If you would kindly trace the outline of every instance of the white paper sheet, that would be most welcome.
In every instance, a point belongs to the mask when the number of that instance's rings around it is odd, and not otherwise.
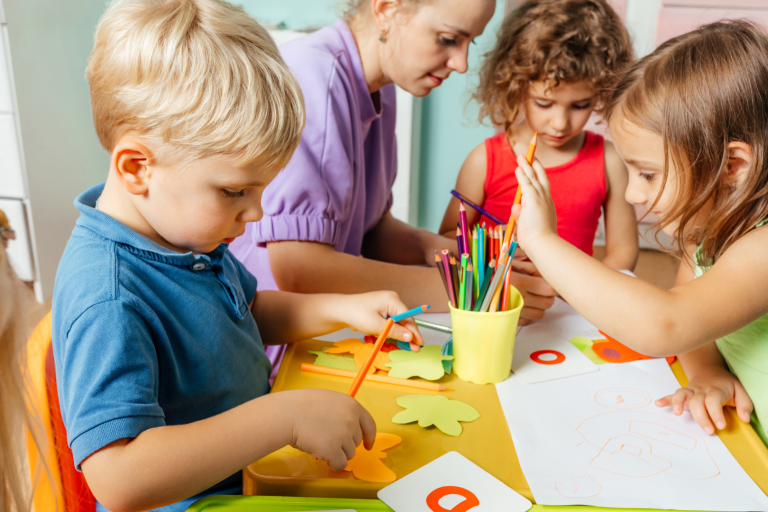
[[[496,387],[523,471],[538,504],[553,505],[579,504],[605,507],[732,511],[745,510],[768,510],[768,498],[746,474],[717,436],[707,436],[688,413],[675,417],[668,408],[657,408],[652,401],[674,392],[679,385],[665,359],[654,359],[630,363],[601,365],[599,371],[564,380],[527,385],[514,376]]]
[[[456,510],[476,512],[527,512],[532,506],[531,502],[457,452],[449,452],[379,491],[376,496],[396,512],[438,512]]]
[[[564,301],[558,298],[551,309],[547,310],[543,319],[520,329],[516,336],[513,357],[512,370],[523,383],[530,384],[573,376],[597,371],[598,367],[585,355],[569,342],[573,338],[579,336],[594,340],[604,338],[598,330]]]

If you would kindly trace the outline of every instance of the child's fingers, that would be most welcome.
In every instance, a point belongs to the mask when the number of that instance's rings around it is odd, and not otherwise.
[[[706,434],[711,435],[715,432],[714,428],[708,414],[707,409],[704,403],[704,394],[697,394],[691,399],[687,401],[688,408],[690,411],[695,421],[699,424]]]
[[[707,393],[704,399],[704,403],[710,419],[713,422],[717,429],[721,430],[725,428],[726,424],[725,418],[723,412],[723,407],[727,399],[720,390],[712,390]]]
[[[366,450],[371,450],[374,444],[376,436],[376,423],[368,411],[360,406],[363,410],[360,416],[360,425],[362,432],[363,443]]]
[[[410,343],[412,349],[417,352],[419,351],[419,347],[424,344],[423,340],[415,323],[410,319],[412,324],[407,328],[399,323],[395,323],[390,331],[388,337],[394,339]],[[403,321],[405,324],[407,321]]]
[[[542,196],[543,192],[541,185],[537,179],[535,173],[531,167],[523,159],[523,162],[517,169],[515,173],[519,183],[522,188],[522,194],[524,197],[531,194],[533,190],[537,196]]]
[[[550,184],[546,172],[544,168],[538,159],[534,159],[533,165],[532,166],[536,174],[537,179],[546,193],[549,194],[550,190]]]
[[[356,450],[356,446],[354,443],[352,438],[346,438],[342,443],[342,449],[346,456],[347,460],[351,460],[355,456]]]
[[[750,398],[740,382],[735,383],[734,398],[734,403],[739,417],[743,422],[749,423],[751,414],[753,410],[753,404]]]
[[[672,395],[668,395],[668,396],[663,397],[655,401],[655,405],[658,407],[666,407],[671,405]]]
[[[334,450],[334,451],[327,459],[328,464],[331,470],[335,472],[340,472],[344,471],[348,464],[348,459],[344,450],[340,447]]]
[[[684,388],[680,388],[672,396],[670,405],[672,406],[672,410],[673,414],[677,415],[681,415],[685,408],[686,403],[694,393],[692,391]]]

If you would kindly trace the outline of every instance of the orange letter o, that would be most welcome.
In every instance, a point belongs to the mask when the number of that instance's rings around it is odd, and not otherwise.
[[[463,488],[455,486],[445,486],[432,491],[428,496],[426,502],[427,506],[434,512],[465,512],[479,505],[479,500],[472,492]],[[439,504],[439,500],[445,496],[455,494],[463,497],[466,499],[458,504],[453,509],[449,510],[444,508]]]

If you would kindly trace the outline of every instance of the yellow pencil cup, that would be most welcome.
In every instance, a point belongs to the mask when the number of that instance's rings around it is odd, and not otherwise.
[[[479,384],[497,383],[506,380],[510,374],[514,344],[520,313],[523,306],[523,298],[517,289],[510,285],[508,300],[509,310],[502,312],[477,312],[458,310],[449,305],[453,331],[453,350],[454,358],[453,369],[457,376],[463,380]]]

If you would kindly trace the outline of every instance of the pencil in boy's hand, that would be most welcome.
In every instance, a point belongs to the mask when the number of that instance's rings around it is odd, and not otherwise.
[[[537,145],[537,138],[538,132],[535,132],[529,145],[526,160],[531,165],[532,165]],[[510,219],[507,228],[507,232],[504,240],[506,244],[509,244],[516,221],[510,212]],[[513,205],[521,204],[522,188],[518,183],[518,186],[513,204]]]
[[[488,218],[498,224],[502,224],[503,222],[472,201],[467,198],[457,191],[452,189],[451,193],[458,199],[469,205],[479,213],[486,216]]]
[[[365,362],[361,367],[348,392],[349,396],[354,398],[360,387],[373,362],[384,344],[391,329],[395,322],[393,318],[388,318],[384,327],[374,345],[374,346]]]
[[[407,311],[394,316],[392,319],[395,323],[411,318],[419,314],[425,313],[426,311],[432,307],[429,305],[424,305],[417,307]]]
[[[366,374],[364,380],[409,387],[439,391],[452,391],[452,388],[435,383],[418,381],[373,374]],[[304,371],[328,375],[353,378],[358,374],[354,371],[319,366],[307,363],[301,363],[301,370]]]

